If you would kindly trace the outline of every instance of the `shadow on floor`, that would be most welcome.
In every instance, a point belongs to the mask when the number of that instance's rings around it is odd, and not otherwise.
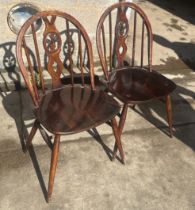
[[[17,130],[19,136],[20,142],[23,152],[25,151],[25,143],[28,136],[28,131],[26,126],[24,122],[24,120],[34,119],[33,118],[32,112],[28,111],[30,112],[25,116],[25,119],[23,117],[23,111],[24,109],[22,100],[21,79],[19,72],[16,66],[16,58],[14,52],[16,43],[14,42],[8,42],[0,45],[0,49],[4,49],[3,62],[4,69],[0,71],[1,86],[0,87],[0,95],[2,98],[2,103],[7,113],[14,119]],[[34,167],[42,190],[45,198],[46,200],[47,193],[39,165],[35,154],[33,146],[29,148],[29,154],[31,158]],[[28,127],[32,127],[31,123]],[[30,104],[29,102],[29,106],[30,108]],[[7,145],[7,140],[6,143]]]
[[[47,201],[47,189],[44,181],[43,176],[41,172],[41,170],[36,156],[33,145],[31,146],[30,146],[28,151],[32,162],[37,176],[40,186],[41,186],[42,192],[44,196],[46,203]]]
[[[194,14],[195,1],[193,0],[185,0],[187,1],[181,0],[147,0],[154,4],[171,13],[191,23],[191,24],[195,24],[195,12]]]
[[[153,36],[155,42],[164,47],[172,49],[185,64],[188,67],[194,71],[195,71],[195,61],[194,57],[195,53],[195,43],[175,42],[171,42],[165,38],[159,35],[154,34],[154,38]],[[168,61],[160,60],[162,61],[166,64],[167,62]],[[180,63],[177,64],[180,65]],[[181,66],[180,67],[181,69]]]
[[[187,89],[180,86],[179,87],[178,85],[176,90],[172,95],[173,120],[173,126],[174,130],[173,135],[175,137],[191,148],[194,152],[195,150],[194,132],[195,128],[195,111],[188,100],[186,100],[183,96],[191,97],[191,101],[193,102],[195,98],[195,93]],[[150,102],[145,104],[141,104],[134,110],[138,113],[144,118],[167,135],[169,135],[168,124],[163,122],[153,115],[153,111],[156,114],[165,121],[167,121],[166,108],[166,106],[165,101],[161,102],[162,101],[152,101]]]
[[[24,124],[24,120],[34,119],[33,118],[32,113],[29,114],[26,119],[23,119],[23,107],[21,91],[19,90],[22,90],[21,81],[21,76],[18,69],[16,65],[16,60],[15,53],[16,43],[14,42],[8,42],[0,44],[0,50],[3,51],[2,61],[4,69],[0,69],[0,81],[1,79],[0,88],[0,94],[3,100],[2,101],[4,107],[7,112],[15,121],[15,122],[19,136],[21,145],[24,152],[25,144],[25,140],[27,136],[27,129],[25,125]],[[29,48],[30,57],[32,58],[33,64],[35,59],[35,58],[33,54]],[[15,90],[17,91],[12,91]]]
[[[21,146],[23,151],[25,150],[25,142],[28,135],[27,128],[32,126],[32,124],[25,125],[24,120],[31,120],[29,119],[33,119],[33,116],[31,112],[27,115],[29,116],[26,115],[25,119],[23,117],[23,108],[21,92],[19,91],[15,91],[11,92],[0,92],[0,94],[2,98],[2,103],[7,113],[14,119],[17,130],[19,137]]]

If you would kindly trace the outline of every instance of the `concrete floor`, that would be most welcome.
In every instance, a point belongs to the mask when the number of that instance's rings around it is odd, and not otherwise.
[[[122,165],[118,160],[111,162],[109,158],[115,140],[108,125],[101,125],[97,129],[102,138],[93,138],[89,133],[85,132],[75,135],[66,136],[62,138],[53,194],[51,203],[47,204],[45,200],[48,178],[50,159],[50,151],[39,134],[36,135],[29,153],[24,154],[22,150],[24,142],[23,132],[27,134],[32,124],[33,117],[30,107],[30,101],[26,92],[11,92],[1,93],[0,114],[1,127],[0,140],[0,210],[44,210],[48,209],[53,210],[129,210],[133,209],[140,210],[195,210],[195,101],[195,75],[191,56],[193,51],[193,37],[189,33],[194,31],[194,27],[189,19],[179,16],[178,13],[171,12],[161,5],[139,0],[139,3],[147,13],[153,14],[151,22],[156,22],[160,12],[170,18],[175,17],[187,24],[188,35],[186,35],[186,40],[180,40],[180,46],[177,42],[172,49],[173,45],[165,46],[159,42],[159,36],[156,41],[155,50],[159,53],[154,60],[155,68],[168,77],[174,80],[178,86],[172,96],[174,116],[174,136],[171,140],[167,134],[165,103],[154,101],[144,105],[137,106],[135,111],[129,109],[127,120],[122,139],[124,149],[126,157],[126,164]],[[154,32],[170,40],[183,38],[177,32],[173,25],[172,34],[163,30],[170,26],[162,24],[153,24]],[[185,57],[178,58],[180,51],[185,52]],[[151,6],[156,9],[151,13]],[[187,44],[187,49],[183,44]],[[172,62],[167,58],[172,58]]]
[[[50,159],[50,150],[38,134],[34,140],[34,146],[27,155],[22,152],[22,146],[19,135],[24,128],[21,123],[21,119],[24,119],[26,127],[30,127],[32,119],[30,112],[29,98],[26,92],[12,92],[7,94],[2,100],[0,111],[1,128],[0,147],[0,184],[1,188],[0,201],[0,209],[4,210],[9,209],[13,210],[24,209],[52,209],[64,210],[74,209],[79,210],[98,209],[102,210],[135,209],[168,209],[195,210],[195,157],[194,153],[195,147],[195,113],[194,94],[182,97],[185,93],[182,88],[178,88],[173,95],[174,115],[174,125],[175,129],[174,136],[171,140],[167,134],[165,106],[162,102],[156,101],[137,107],[135,111],[129,109],[127,121],[122,140],[126,158],[126,164],[122,165],[118,160],[111,162],[109,158],[110,151],[113,147],[114,139],[110,128],[106,124],[97,128],[101,136],[101,139],[95,139],[86,132],[81,134],[66,136],[62,138],[60,153],[52,200],[50,204],[45,203],[45,197],[48,179]]]

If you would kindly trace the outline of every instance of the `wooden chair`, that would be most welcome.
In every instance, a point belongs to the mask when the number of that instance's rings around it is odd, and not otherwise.
[[[58,11],[44,11],[38,13],[30,18],[22,27],[18,35],[16,50],[18,63],[26,85],[31,96],[34,106],[35,121],[26,143],[27,150],[31,144],[36,131],[39,129],[43,138],[52,150],[48,189],[48,202],[51,197],[57,163],[61,135],[72,134],[89,130],[103,123],[107,122],[111,123],[114,134],[120,153],[122,159],[124,162],[124,156],[116,121],[114,117],[119,112],[120,108],[119,104],[110,96],[95,86],[94,77],[94,68],[92,46],[89,38],[85,30],[79,22],[73,17],[68,14]],[[42,29],[36,33],[36,21],[42,21]],[[54,135],[54,143],[48,137],[48,131]],[[34,52],[34,64],[32,61],[29,51]],[[26,32],[31,32],[33,36],[25,36]],[[60,29],[64,27],[65,25],[65,33],[61,33]],[[51,78],[52,84],[48,84],[48,78]],[[65,78],[65,86],[63,83]]]
[[[166,108],[169,126],[170,135],[172,138],[172,117],[171,98],[170,94],[176,87],[174,83],[152,69],[152,45],[153,37],[150,23],[145,13],[135,4],[127,2],[120,2],[122,3],[117,3],[107,8],[100,18],[97,28],[96,35],[97,47],[101,64],[104,74],[108,90],[115,96],[123,102],[123,107],[120,119],[119,128],[119,133],[121,134],[123,129],[129,105],[134,108],[136,104],[147,102],[152,99],[160,99],[164,97],[166,98]]]

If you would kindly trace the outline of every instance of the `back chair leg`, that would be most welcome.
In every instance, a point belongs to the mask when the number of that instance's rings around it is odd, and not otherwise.
[[[53,187],[55,175],[57,164],[59,151],[60,139],[60,135],[55,135],[53,148],[52,153],[51,160],[50,169],[49,180],[48,187],[48,191],[47,202],[49,202],[50,201],[53,189]]]
[[[36,119],[34,122],[33,126],[31,130],[27,140],[26,143],[26,148],[24,152],[26,152],[28,149],[32,142],[33,138],[35,135],[37,131],[39,124],[38,120]]]
[[[119,123],[119,127],[118,127],[120,139],[121,139],[121,137],[124,126],[127,114],[128,108],[128,104],[124,104],[120,118]],[[117,151],[118,147],[116,143],[115,142],[114,151],[114,156],[116,156]]]
[[[172,96],[168,95],[166,97],[166,108],[167,116],[169,127],[169,132],[171,139],[173,135],[173,128],[172,130],[173,124],[172,118],[173,120],[172,112],[171,97]]]
[[[119,123],[119,134],[121,137],[122,133],[124,126],[127,114],[128,108],[128,103],[124,104],[121,115]]]
[[[116,141],[115,142],[114,150],[113,155],[113,159],[115,159],[117,150],[118,147],[120,155],[121,157],[123,165],[124,163],[124,154],[121,142],[121,138],[120,137],[122,136],[120,136],[116,120],[114,117],[111,121],[113,131],[115,138]]]

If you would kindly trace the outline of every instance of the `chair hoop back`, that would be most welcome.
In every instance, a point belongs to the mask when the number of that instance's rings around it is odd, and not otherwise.
[[[98,52],[100,59],[101,64],[106,78],[108,79],[109,72],[116,68],[124,66],[125,59],[127,55],[131,58],[131,66],[136,66],[136,54],[137,52],[140,62],[140,66],[143,67],[144,65],[144,52],[147,51],[148,56],[147,60],[147,64],[149,71],[151,71],[152,61],[152,42],[153,38],[151,25],[146,15],[142,9],[133,3],[125,2],[119,2],[107,8],[99,20],[96,32],[96,40]],[[132,47],[131,53],[129,51],[129,43],[131,43]],[[147,43],[144,42],[145,37],[147,37]],[[140,38],[138,45],[137,43],[137,39]],[[139,48],[139,51],[136,47],[136,43]],[[147,44],[147,49],[143,47]],[[129,24],[131,20],[132,24]],[[129,41],[130,38],[133,41]],[[138,31],[139,27],[141,29]]]
[[[90,76],[90,84],[93,90],[95,88],[94,79],[94,68],[92,46],[88,34],[80,23],[73,17],[67,13],[53,10],[55,11],[42,11],[33,16],[25,22],[20,31],[17,38],[16,51],[18,64],[28,89],[35,105],[37,105],[40,98],[38,89],[41,88],[44,95],[46,88],[46,83],[44,77],[44,73],[50,76],[52,81],[52,88],[59,88],[62,84],[62,76],[69,74],[70,80],[70,84],[74,85],[74,81],[75,75],[80,75],[81,79],[81,85],[85,85],[85,72]],[[42,21],[43,25],[39,32],[35,31],[37,21]],[[29,33],[30,30],[32,34],[32,37],[25,37],[25,34]],[[34,54],[30,53],[33,48]],[[45,73],[44,69],[48,70]]]

